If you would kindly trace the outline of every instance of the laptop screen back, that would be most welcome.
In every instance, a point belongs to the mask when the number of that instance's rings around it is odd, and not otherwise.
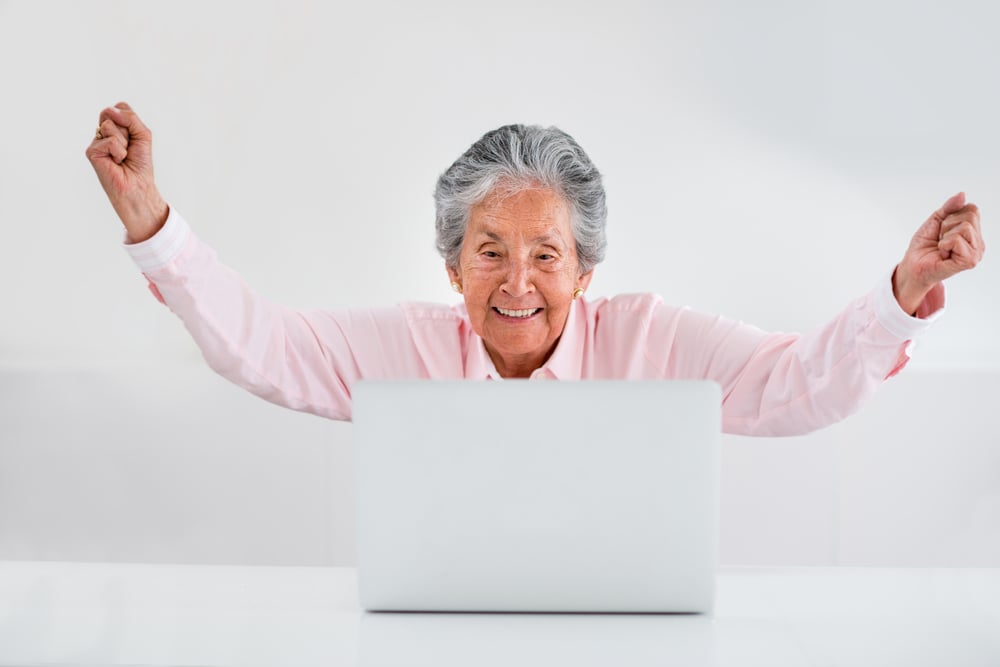
[[[359,382],[353,391],[358,482],[359,582],[362,607],[372,610],[639,612],[703,612],[711,610],[717,553],[718,453],[720,418],[720,388],[712,382],[669,382],[416,381],[410,382]]]

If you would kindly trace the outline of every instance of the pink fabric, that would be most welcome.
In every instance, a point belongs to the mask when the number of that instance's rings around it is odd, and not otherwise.
[[[535,379],[710,379],[722,385],[724,432],[753,435],[792,435],[808,432],[840,420],[857,410],[885,379],[899,371],[909,359],[910,340],[928,326],[929,320],[910,317],[896,303],[887,277],[875,290],[853,302],[825,326],[804,335],[765,332],[746,324],[669,305],[653,294],[636,294],[575,302],[561,339],[548,361],[531,376]],[[351,388],[359,379],[500,379],[480,339],[471,328],[463,306],[409,303],[378,309],[296,311],[264,300],[251,291],[233,270],[219,262],[214,251],[198,239],[176,212],[172,211],[164,228],[150,240],[125,247],[149,280],[152,292],[182,319],[213,370],[252,392],[277,404],[339,420],[351,419]],[[917,312],[925,316],[939,314],[944,302],[943,290],[935,290]]]
[[[156,285],[146,276],[148,282],[147,286],[149,290],[153,295],[160,303],[165,305],[166,303],[162,295]]]

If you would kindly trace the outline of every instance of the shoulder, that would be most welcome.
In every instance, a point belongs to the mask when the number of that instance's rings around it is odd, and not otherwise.
[[[663,300],[659,295],[651,293],[631,293],[599,298],[592,301],[587,301],[584,305],[589,319],[595,323],[634,322],[648,321],[658,309],[663,308]]]
[[[384,339],[399,336],[419,338],[422,331],[428,336],[440,337],[445,330],[461,331],[467,319],[463,310],[442,304],[406,302],[391,306],[329,310],[303,311],[308,317],[331,322],[348,336],[375,337]]]
[[[398,309],[411,335],[420,347],[428,350],[433,349],[439,351],[457,345],[456,349],[460,349],[462,342],[469,338],[471,330],[464,304],[450,305],[435,303],[406,302],[398,304]]]
[[[588,326],[598,340],[619,344],[623,341],[632,341],[632,345],[640,340],[652,338],[658,340],[672,338],[682,322],[690,318],[692,312],[688,307],[666,304],[660,295],[653,293],[631,293],[593,300],[587,304],[587,314]]]
[[[449,306],[444,304],[412,302],[404,302],[398,306],[408,329],[409,335],[420,355],[428,377],[437,378],[464,378],[464,353],[468,346],[472,335],[464,305]]]
[[[598,312],[643,312],[654,308],[664,301],[659,295],[651,293],[628,293],[608,297],[604,297],[588,302],[591,307],[596,308]]]
[[[436,326],[452,324],[456,326],[461,326],[469,320],[463,304],[449,305],[445,304],[425,302],[403,302],[398,305],[399,311],[410,326]]]

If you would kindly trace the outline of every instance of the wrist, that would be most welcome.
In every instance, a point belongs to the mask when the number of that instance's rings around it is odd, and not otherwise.
[[[140,243],[152,237],[163,227],[169,214],[169,206],[157,192],[156,194],[137,202],[123,202],[122,206],[114,206],[126,230],[129,243]]]
[[[915,316],[917,310],[929,291],[933,288],[933,285],[928,286],[917,283],[905,270],[901,270],[901,266],[897,265],[892,277],[893,294],[902,310],[911,316]]]

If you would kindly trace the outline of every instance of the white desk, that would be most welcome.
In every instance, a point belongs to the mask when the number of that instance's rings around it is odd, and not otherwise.
[[[962,570],[732,568],[720,570],[716,616],[456,614],[365,614],[358,608],[353,568],[189,566],[135,564],[0,562],[0,665],[279,665],[289,667],[344,665],[525,666],[653,665],[828,666],[956,667],[1000,665],[1000,569]]]

